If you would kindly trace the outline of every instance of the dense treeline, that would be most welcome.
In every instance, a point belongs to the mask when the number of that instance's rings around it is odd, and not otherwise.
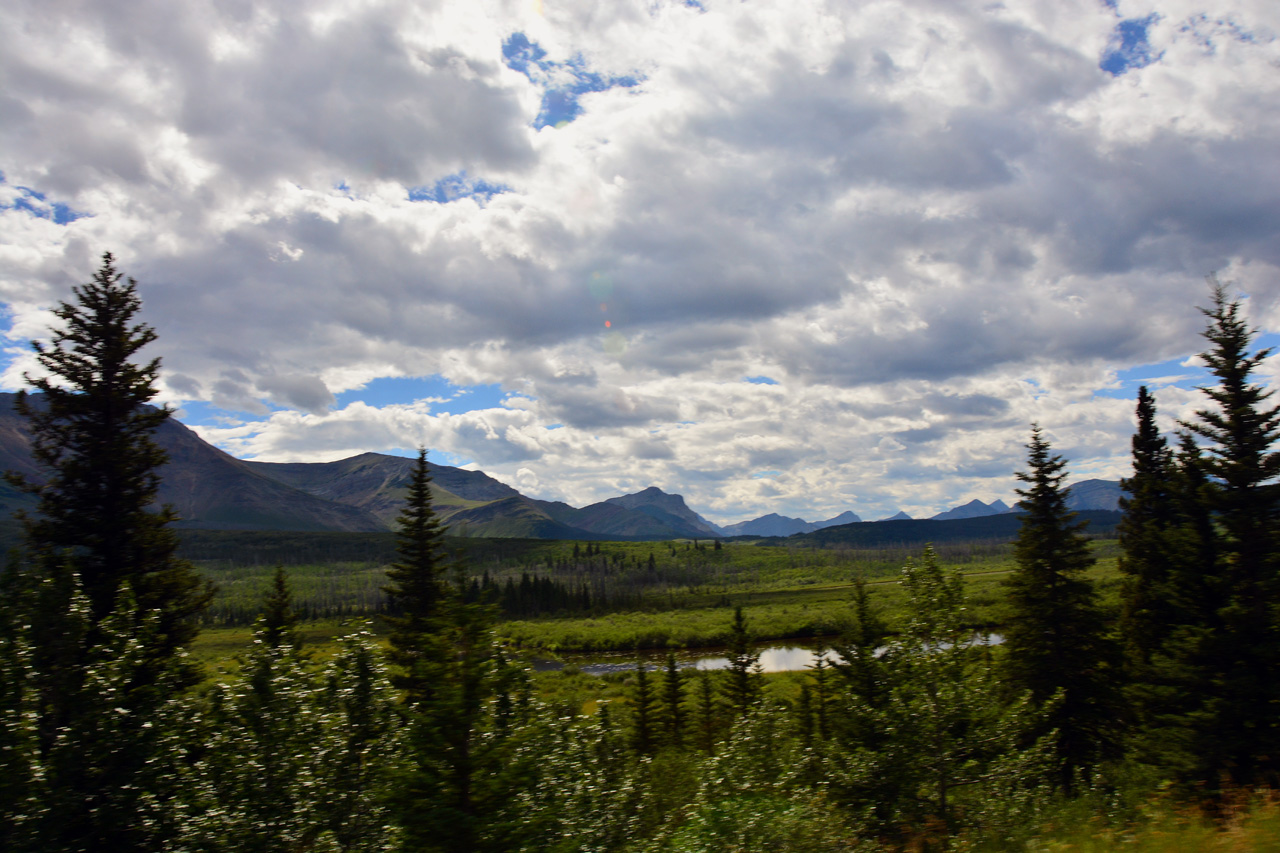
[[[865,573],[868,577],[891,578],[916,548],[844,548],[819,551],[776,546],[731,544],[718,550],[712,545],[677,542],[635,543],[583,543],[525,540],[505,549],[455,549],[459,540],[444,537],[444,552],[462,557],[474,582],[495,587],[505,617],[536,618],[713,606],[731,607],[753,592],[802,584],[844,584],[852,574]],[[381,617],[387,612],[386,569],[395,552],[381,561],[269,562],[265,557],[290,553],[291,533],[275,548],[273,535],[256,535],[248,540],[272,546],[234,561],[224,549],[221,537],[213,537],[213,550],[180,550],[180,554],[218,554],[218,559],[197,559],[197,567],[216,584],[217,592],[203,619],[205,626],[252,625],[276,565],[289,570],[297,615],[303,620]],[[936,546],[940,559],[956,565],[1005,560],[1010,550],[1007,543],[963,542]],[[543,603],[530,607],[518,601],[525,576],[543,585],[549,582],[564,592],[543,596]],[[589,609],[579,606],[584,587],[591,601]]]
[[[1204,357],[1219,384],[1206,390],[1211,405],[1182,427],[1175,452],[1156,427],[1154,402],[1142,390],[1122,541],[1126,582],[1119,623],[1102,611],[1085,573],[1092,561],[1079,520],[1065,507],[1065,463],[1032,426],[1003,646],[967,624],[964,585],[930,548],[900,569],[909,617],[892,637],[859,580],[848,631],[786,697],[765,690],[745,610],[733,611],[725,671],[637,668],[623,701],[587,712],[539,702],[527,672],[493,639],[500,608],[562,609],[595,607],[595,590],[526,572],[508,585],[469,570],[464,555],[449,555],[432,503],[425,451],[419,453],[386,579],[390,650],[384,655],[358,632],[329,663],[317,663],[301,645],[289,576],[279,567],[260,600],[252,645],[233,676],[203,687],[185,652],[211,594],[176,551],[167,513],[150,511],[161,455],[149,435],[164,414],[136,417],[153,393],[157,362],[139,367],[129,360],[153,335],[132,321],[138,298],[105,257],[101,272],[58,312],[69,328],[38,355],[68,385],[32,423],[48,483],[34,488],[40,513],[24,521],[26,548],[4,572],[0,612],[0,848],[15,851],[619,851],[938,849],[957,841],[989,849],[1022,849],[1045,822],[1105,803],[1113,815],[1126,795],[1171,783],[1194,799],[1220,808],[1237,789],[1275,784],[1280,680],[1280,543],[1276,538],[1279,411],[1249,376],[1268,353],[1254,352],[1237,304],[1215,288]],[[591,546],[575,558],[626,568]],[[718,551],[690,546],[688,567]]]

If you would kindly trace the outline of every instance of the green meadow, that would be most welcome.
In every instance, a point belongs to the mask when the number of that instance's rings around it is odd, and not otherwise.
[[[600,543],[601,553],[587,557],[581,543],[540,542],[493,552],[470,562],[473,578],[487,574],[497,584],[531,573],[571,583],[587,581],[601,588],[603,602],[585,613],[553,613],[535,618],[507,619],[497,625],[499,638],[514,650],[556,654],[711,648],[725,644],[733,609],[743,606],[756,641],[816,641],[839,636],[849,624],[855,579],[864,577],[873,603],[893,626],[905,617],[906,594],[897,580],[904,563],[919,553],[908,549],[818,550],[730,542],[717,549],[710,544],[681,541],[662,543]],[[334,639],[368,620],[381,635],[386,564],[367,559],[287,565],[296,608],[303,617],[305,639],[321,654]],[[229,660],[249,643],[252,621],[275,567],[262,563],[238,565],[225,560],[197,562],[219,590],[193,653],[212,665]],[[998,632],[1002,617],[1002,581],[1014,564],[1011,544],[954,544],[937,549],[942,563],[963,572],[968,598],[967,622],[973,627]],[[1090,572],[1108,609],[1117,607],[1119,584],[1115,540],[1094,540],[1091,544],[1098,563]]]

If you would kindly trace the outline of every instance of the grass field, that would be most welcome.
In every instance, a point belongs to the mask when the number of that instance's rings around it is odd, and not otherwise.
[[[687,573],[691,583],[679,584],[664,575],[645,589],[637,606],[614,612],[501,622],[498,636],[514,649],[563,654],[685,648],[711,648],[724,644],[734,607],[743,606],[752,634],[759,640],[810,640],[838,636],[849,625],[854,576],[866,576],[871,598],[892,627],[902,620],[905,595],[896,578],[907,553],[802,551],[731,544],[719,552],[684,550],[677,544],[605,543],[601,562],[623,567],[614,577],[626,584],[631,565],[644,563],[649,553],[663,547],[668,570],[672,563],[702,561],[702,570]],[[1011,546],[984,546],[941,553],[942,563],[962,570],[969,595],[968,622],[976,628],[997,631],[1002,621],[1002,581],[1013,567]],[[300,613],[317,612],[346,593],[374,596],[382,587],[385,568],[364,563],[337,562],[326,565],[294,566],[289,571]],[[201,660],[216,667],[223,665],[247,647],[252,629],[243,626],[206,627],[192,652]],[[303,620],[305,638],[323,655],[334,639],[373,616],[373,609],[352,606],[350,615]],[[265,590],[272,568],[241,566],[223,569],[214,579],[244,608]],[[1112,539],[1091,543],[1099,562],[1090,572],[1098,586],[1104,607],[1114,610],[1118,600],[1117,547]],[[498,576],[524,570],[521,566],[556,565],[558,542],[546,552],[512,567],[494,561],[484,568]],[[385,632],[380,619],[373,618],[374,633]]]

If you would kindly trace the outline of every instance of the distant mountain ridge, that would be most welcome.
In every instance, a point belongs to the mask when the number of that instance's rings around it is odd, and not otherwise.
[[[860,522],[861,518],[851,511],[846,511],[835,517],[822,522],[807,522],[803,519],[787,517],[772,513],[753,519],[720,528],[725,536],[763,536],[770,537],[789,536],[799,533],[806,533],[837,525]]]
[[[1002,500],[998,499],[989,504],[984,503],[980,500],[974,499],[968,503],[938,514],[931,517],[931,520],[951,520],[980,517],[1005,513],[1013,511]]]
[[[158,428],[154,437],[170,458],[161,471],[159,502],[173,505],[181,518],[177,526],[216,529],[322,531],[374,531],[388,529],[379,519],[361,508],[319,498],[250,469],[247,464],[210,445],[172,417]],[[38,483],[43,476],[30,456],[30,435],[25,418],[14,409],[15,393],[0,393],[0,463]],[[0,495],[0,512],[10,515],[14,510],[34,506],[31,496],[14,492],[10,495]],[[39,405],[39,395],[30,395],[34,403]]]
[[[414,459],[371,452],[324,463],[272,463],[237,459],[204,441],[199,435],[171,417],[157,430],[156,440],[170,457],[161,472],[160,502],[172,504],[180,516],[179,527],[216,530],[331,531],[372,532],[392,530],[403,506]],[[431,464],[433,503],[440,518],[456,535],[517,538],[658,540],[743,535],[773,537],[816,534],[830,529],[866,524],[851,510],[817,523],[773,513],[720,528],[688,507],[683,497],[652,487],[578,508],[565,503],[533,499],[482,472]],[[38,482],[40,474],[30,455],[30,436],[26,422],[13,408],[15,394],[0,393],[0,470],[12,470]],[[1067,504],[1076,510],[1116,510],[1121,493],[1118,481],[1085,480],[1070,487]],[[0,537],[13,538],[12,512],[33,507],[33,498],[0,482]],[[935,516],[934,520],[961,519],[1011,512],[1003,502],[971,502]]]
[[[926,544],[959,541],[1009,541],[1017,535],[1021,522],[1018,513],[1003,513],[969,518],[942,520],[929,519],[915,520],[889,520],[837,526],[787,538],[785,544],[806,544],[815,547],[918,547]],[[1123,516],[1119,511],[1099,510],[1079,510],[1077,520],[1088,522],[1087,534],[1112,535]]]

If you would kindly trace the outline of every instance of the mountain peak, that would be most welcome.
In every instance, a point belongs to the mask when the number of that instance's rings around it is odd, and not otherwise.
[[[675,522],[685,528],[690,536],[721,536],[721,530],[688,508],[682,495],[676,494],[669,494],[654,485],[635,493],[607,499],[604,503],[617,505],[629,509],[637,509],[661,520]]]

